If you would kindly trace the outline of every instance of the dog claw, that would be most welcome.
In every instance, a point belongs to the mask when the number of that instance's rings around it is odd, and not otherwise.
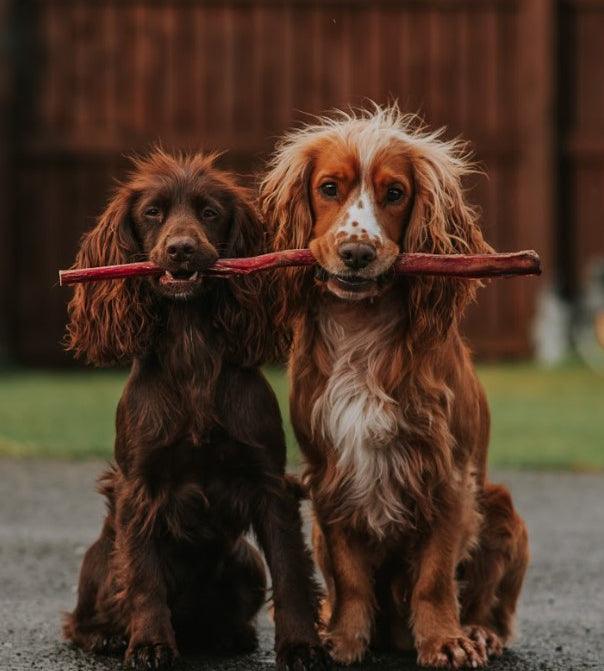
[[[162,644],[141,644],[128,651],[125,661],[126,668],[132,671],[164,671],[172,667],[175,659],[175,655],[173,651],[169,646]]]
[[[486,653],[481,648],[477,641],[472,640],[464,635],[442,639],[429,641],[420,647],[418,654],[418,665],[422,667],[455,669],[466,668],[477,668],[485,666],[487,659]]]

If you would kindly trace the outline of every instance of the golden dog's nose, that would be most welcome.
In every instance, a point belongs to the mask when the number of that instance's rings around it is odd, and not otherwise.
[[[352,269],[356,270],[364,268],[370,264],[376,257],[376,252],[374,247],[366,243],[350,242],[342,243],[338,248],[338,254],[346,266]]]

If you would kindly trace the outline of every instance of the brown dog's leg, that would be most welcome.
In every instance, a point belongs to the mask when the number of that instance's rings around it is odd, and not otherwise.
[[[484,518],[479,544],[469,561],[463,565],[461,570],[464,587],[462,595],[462,620],[469,635],[483,644],[489,654],[500,655],[503,647],[512,635],[516,606],[529,558],[527,531],[524,522],[515,511],[508,489],[499,485],[487,484],[481,498],[481,506]]]
[[[448,515],[434,527],[420,554],[417,579],[413,588],[411,600],[411,614],[415,641],[418,652],[418,664],[425,667],[452,668],[483,666],[488,659],[478,642],[474,641],[464,632],[460,623],[457,589],[455,574],[461,548],[463,528],[458,523],[460,516],[456,513]]]
[[[159,552],[160,542],[154,535],[159,505],[148,493],[144,482],[130,482],[124,486],[124,492],[118,503],[116,518],[116,549],[115,564],[118,570],[119,583],[123,590],[119,596],[128,630],[129,642],[125,657],[126,666],[135,670],[169,668],[178,654],[167,598],[167,588]]]
[[[100,538],[86,551],[80,572],[77,607],[73,612],[65,615],[63,622],[63,631],[64,637],[87,652],[110,655],[123,653],[127,645],[125,631],[121,629],[112,610],[111,556],[113,551],[113,538],[112,523],[108,517],[105,522]]]
[[[285,484],[280,492],[271,492],[266,498],[263,505],[258,507],[254,523],[254,529],[265,555],[272,579],[275,627],[275,640],[278,669],[318,670],[328,668],[328,660],[321,646],[317,630],[317,589],[313,577],[314,569],[310,555],[304,543],[298,500]]]
[[[343,664],[349,664],[360,661],[364,656],[370,641],[375,609],[375,599],[373,587],[372,570],[367,553],[360,539],[350,532],[335,524],[322,527],[322,537],[317,548],[321,563],[329,589],[331,617],[326,633],[326,641],[334,660]]]

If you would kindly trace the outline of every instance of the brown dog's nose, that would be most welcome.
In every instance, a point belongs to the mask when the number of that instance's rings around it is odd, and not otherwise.
[[[186,236],[179,236],[171,239],[166,248],[167,254],[172,261],[181,262],[190,260],[196,250],[196,244],[193,238]]]
[[[371,263],[376,257],[376,252],[373,246],[364,243],[352,242],[348,242],[340,245],[338,249],[338,254],[346,266],[352,269],[357,270],[365,267]]]

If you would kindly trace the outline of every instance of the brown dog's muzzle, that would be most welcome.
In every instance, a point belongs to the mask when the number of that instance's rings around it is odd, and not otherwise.
[[[218,253],[206,236],[191,228],[187,230],[171,228],[158,242],[151,255],[151,259],[164,268],[165,272],[159,278],[159,286],[163,293],[171,297],[182,299],[187,298],[196,293],[202,283],[203,278],[202,273],[218,259]]]

